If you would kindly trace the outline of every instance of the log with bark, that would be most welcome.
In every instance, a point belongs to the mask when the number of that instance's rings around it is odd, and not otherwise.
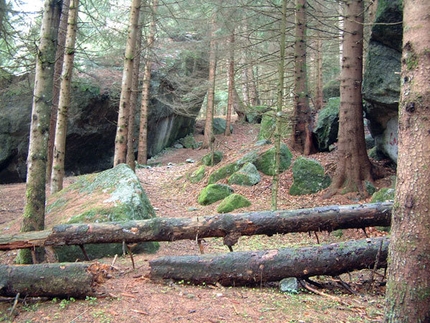
[[[279,281],[284,278],[289,277],[305,278],[320,275],[327,275],[334,276],[355,270],[381,268],[386,267],[386,262],[389,242],[388,238],[373,238],[368,239],[299,248],[285,248],[281,249],[206,255],[194,256],[171,256],[163,257],[150,261],[150,276],[152,280],[170,279],[198,284],[212,284],[219,283],[225,286],[253,285],[273,281]]]
[[[329,231],[352,228],[364,228],[374,226],[389,226],[391,219],[392,202],[355,205],[348,205],[340,206],[336,205],[304,209],[277,211],[265,211],[235,214],[221,214],[212,216],[189,218],[156,218],[138,221],[82,224],[70,224],[58,225],[50,230],[0,236],[0,250],[6,250],[49,246],[72,245],[82,245],[92,243],[111,243],[118,242],[133,243],[149,241],[171,241],[183,239],[200,239],[210,237],[224,237],[225,244],[231,248],[240,236],[284,234],[294,232]]]
[[[81,263],[59,263],[57,264],[15,265],[0,265],[0,296],[14,297],[19,293],[21,297],[57,297],[62,298],[66,297],[83,298],[87,296],[95,295],[95,287],[96,283],[102,283],[109,272],[109,268],[105,268],[107,265],[96,263],[91,264]]]

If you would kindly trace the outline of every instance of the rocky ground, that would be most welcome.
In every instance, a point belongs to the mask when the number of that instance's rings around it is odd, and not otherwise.
[[[340,277],[349,287],[342,287],[338,278],[316,277],[325,287],[312,291],[303,289],[296,295],[280,293],[277,284],[247,287],[193,286],[183,282],[154,282],[148,279],[149,260],[162,256],[173,255],[200,254],[196,241],[161,242],[157,254],[134,255],[136,266],[134,270],[129,256],[121,256],[115,261],[111,279],[98,287],[99,297],[89,296],[86,300],[60,299],[49,300],[28,298],[20,301],[11,313],[13,299],[0,299],[0,321],[29,322],[225,322],[378,322],[382,320],[384,300],[383,272],[373,273],[369,270],[356,272]],[[197,149],[167,149],[164,153],[150,160],[153,167],[138,169],[137,173],[146,192],[159,217],[191,217],[215,214],[216,204],[202,207],[197,202],[197,195],[206,183],[191,184],[185,176],[196,169],[199,160],[209,150]],[[292,183],[292,173],[288,170],[280,176],[279,209],[293,209],[335,204],[349,204],[366,203],[370,200],[358,200],[355,195],[334,196],[330,199],[323,199],[321,193],[298,197],[289,196],[288,190]],[[0,185],[0,229],[2,234],[10,234],[18,231],[24,203],[25,184]],[[226,162],[234,160],[249,149],[255,141],[258,133],[258,125],[235,124],[233,136],[218,135],[215,142],[216,149],[224,152]],[[252,250],[316,244],[315,236],[306,234],[290,234],[268,237],[264,236],[242,237],[234,250]],[[271,177],[263,176],[259,184],[252,187],[233,186],[234,190],[252,200],[252,205],[237,212],[270,210],[271,192]],[[345,230],[336,234],[317,233],[321,244],[365,237],[363,231]],[[321,162],[329,174],[333,174],[336,164],[336,152],[322,153],[311,156]],[[204,240],[205,253],[229,252],[220,238]],[[387,176],[375,183],[378,188],[390,186],[393,172],[387,169]],[[12,264],[16,252],[2,252],[0,256],[1,264]],[[367,234],[374,236],[386,234],[370,227]],[[100,263],[112,264],[113,259],[100,259]],[[194,159],[196,163],[185,163],[188,158]],[[195,139],[200,142],[203,136],[196,134]]]

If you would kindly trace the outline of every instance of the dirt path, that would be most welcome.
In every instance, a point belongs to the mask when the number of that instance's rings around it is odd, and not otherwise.
[[[352,294],[332,279],[322,277],[321,281],[327,284],[326,288],[319,290],[331,296],[317,295],[304,290],[297,295],[281,294],[275,285],[253,287],[227,288],[219,286],[191,286],[184,282],[152,282],[147,277],[149,270],[148,261],[156,257],[170,255],[199,254],[199,249],[194,241],[161,242],[159,251],[153,255],[135,255],[136,269],[132,269],[130,258],[126,256],[119,257],[115,264],[114,277],[101,286],[103,297],[90,297],[85,300],[51,300],[25,299],[17,307],[13,322],[216,322],[335,322],[359,322],[377,322],[382,320],[384,289],[376,283],[371,286],[367,280],[371,275],[370,271],[361,271],[342,277],[357,294]],[[160,166],[136,171],[159,217],[189,217],[215,214],[216,205],[201,207],[196,200],[198,193],[206,183],[190,184],[185,175],[195,169],[197,163],[185,163],[186,159],[191,158],[198,161],[208,150],[173,149],[151,160]],[[0,185],[0,234],[18,231],[24,202],[25,184]],[[323,200],[320,193],[302,197],[292,197],[287,194],[292,181],[291,172],[282,173],[279,200],[279,209],[301,208],[319,205],[358,203],[353,196],[337,196],[329,200]],[[288,235],[244,237],[239,240],[236,251],[277,248],[285,246],[315,244],[315,238],[306,234],[288,234]],[[254,142],[258,133],[258,125],[235,125],[235,131],[231,137],[217,136],[216,148],[224,152],[226,160],[232,160],[251,147],[249,143]],[[261,183],[253,187],[234,187],[235,191],[253,200],[253,205],[239,212],[270,209],[270,177],[263,176]],[[362,232],[347,230],[336,235],[318,234],[322,243],[363,237]],[[204,244],[206,253],[229,252],[220,239],[205,239]],[[335,154],[318,154],[311,157],[319,160],[328,170],[332,169],[336,159]],[[8,315],[13,300],[0,301],[0,320]],[[12,263],[16,252],[7,252],[0,255],[1,263]],[[113,259],[107,258],[100,261],[110,264]],[[371,230],[370,235],[380,235],[379,231]],[[388,184],[387,180],[379,182],[381,186]],[[197,135],[195,140],[201,140],[201,136]]]

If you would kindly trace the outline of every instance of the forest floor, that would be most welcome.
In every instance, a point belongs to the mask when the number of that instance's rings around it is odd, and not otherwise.
[[[171,242],[161,242],[157,253],[134,255],[135,270],[129,256],[119,256],[114,265],[113,277],[99,287],[100,297],[91,296],[84,300],[27,298],[20,301],[11,315],[13,299],[0,298],[0,321],[27,322],[126,322],[130,323],[139,322],[279,322],[382,322],[384,308],[384,271],[379,271],[376,275],[369,269],[343,275],[338,278],[326,277],[314,277],[325,286],[315,293],[302,288],[298,294],[281,293],[276,284],[248,287],[198,286],[190,285],[185,282],[153,282],[148,277],[150,260],[162,256],[199,254],[200,250],[195,241],[182,240]],[[210,151],[202,149],[175,149],[171,148],[149,161],[154,167],[138,169],[137,173],[148,196],[159,217],[192,217],[216,214],[217,203],[207,206],[197,204],[197,197],[205,182],[191,184],[185,176],[195,170],[201,157]],[[322,192],[305,196],[292,196],[287,193],[292,183],[291,168],[280,175],[278,209],[295,209],[336,204],[340,205],[366,203],[371,200],[359,200],[355,194],[339,195],[324,200]],[[2,234],[10,234],[18,231],[24,204],[25,184],[0,185],[0,229]],[[260,125],[244,124],[234,124],[234,133],[228,137],[216,135],[215,148],[224,152],[224,162],[235,160],[254,145]],[[317,243],[314,235],[296,233],[287,235],[241,237],[234,250],[239,251],[310,245]],[[252,205],[236,212],[271,210],[271,176],[262,176],[261,182],[253,187],[233,186],[235,192],[243,195],[252,201]],[[366,238],[362,230],[344,230],[335,234],[318,233],[319,243],[327,243]],[[322,164],[330,175],[334,173],[336,165],[336,150],[330,153],[321,153],[310,156]],[[205,253],[223,253],[228,251],[221,238],[211,238],[204,241]],[[387,168],[387,177],[376,181],[377,188],[390,187],[394,171]],[[0,264],[12,264],[17,252],[0,252]],[[367,228],[367,236],[380,236],[386,234],[373,228]],[[112,264],[113,258],[103,258],[100,263]],[[349,287],[345,288],[338,282],[341,278]],[[202,135],[195,134],[196,141],[202,141]],[[194,159],[197,163],[185,163],[188,158]],[[74,179],[67,178],[66,183]]]

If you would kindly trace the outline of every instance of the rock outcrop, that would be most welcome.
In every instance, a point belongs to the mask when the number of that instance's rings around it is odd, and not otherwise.
[[[368,48],[363,86],[363,97],[366,103],[365,108],[366,117],[369,121],[369,129],[375,141],[377,151],[382,153],[396,162],[397,158],[397,141],[398,109],[400,90],[400,79],[402,36],[402,0],[382,0],[378,2],[378,8]]]

